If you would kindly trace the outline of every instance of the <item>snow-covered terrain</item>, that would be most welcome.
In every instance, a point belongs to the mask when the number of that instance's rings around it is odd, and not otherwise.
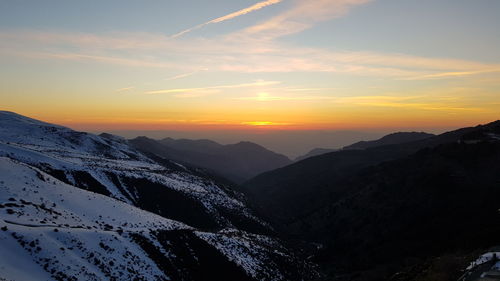
[[[270,231],[268,226],[254,215],[245,205],[240,194],[191,169],[166,160],[157,162],[129,147],[125,140],[110,136],[101,137],[38,121],[9,112],[0,112],[0,280],[303,280],[315,275],[309,264],[298,259],[277,240],[261,234]]]
[[[144,193],[156,193],[158,188],[165,188],[183,200],[193,201],[197,206],[197,219],[184,217],[176,212],[171,211],[173,218],[201,227],[232,227],[235,213],[238,220],[251,222],[257,226],[266,227],[265,223],[253,216],[233,191],[218,185],[210,179],[193,175],[187,168],[173,163],[168,167],[157,163],[128,146],[126,141],[118,138],[104,138],[91,134],[73,131],[67,128],[38,121],[9,112],[0,112],[0,156],[5,156],[36,167],[71,185],[106,195],[164,216],[169,217],[160,205],[164,203],[149,194],[146,202]],[[177,210],[179,206],[169,206],[169,210]],[[208,222],[198,222],[205,217]],[[159,185],[156,189],[151,188],[154,184]],[[224,214],[231,213],[231,219]]]

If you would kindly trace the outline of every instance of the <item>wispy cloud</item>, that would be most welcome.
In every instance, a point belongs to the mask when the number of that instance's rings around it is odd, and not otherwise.
[[[0,49],[0,55],[15,56],[30,59],[52,60],[56,59],[59,60],[63,60],[85,62],[92,62],[113,65],[118,65],[136,67],[161,68],[177,68],[177,65],[167,62],[154,61],[143,59],[138,59],[127,57],[112,55],[98,55],[83,53],[57,52],[48,52],[29,50]]]
[[[266,0],[268,1],[263,1],[255,4],[251,6],[232,13],[226,15],[209,21],[195,26],[188,29],[182,31],[171,36],[171,38],[176,38],[181,36],[192,31],[199,29],[207,25],[211,24],[218,23],[232,19],[261,9],[268,6],[276,4],[281,2],[283,0]]]
[[[166,78],[165,80],[169,81],[185,78],[196,74],[200,71],[196,70],[198,71],[187,72],[189,73],[184,73],[170,77]]]
[[[254,96],[234,98],[234,100],[253,101],[263,102],[284,101],[307,101],[330,100],[334,100],[338,99],[338,98],[330,96],[312,96],[314,95],[309,96],[303,95],[305,96],[280,96],[272,95],[268,93],[259,93],[255,96]]]
[[[403,80],[419,80],[438,79],[457,78],[467,76],[489,73],[500,72],[500,68],[490,68],[492,69],[487,69],[475,71],[471,71],[449,72],[443,72],[424,75],[412,77],[403,78]]]
[[[312,1],[302,0],[296,0],[293,7],[270,19],[248,28],[237,34],[240,35],[246,35],[257,36],[263,39],[272,39],[283,36],[300,32],[311,27],[316,23],[345,15],[351,8],[372,1],[370,0],[316,0]]]
[[[221,89],[229,89],[242,88],[251,87],[268,86],[282,83],[279,81],[265,81],[259,80],[261,81],[257,81],[250,83],[235,84],[227,85],[222,85],[206,87],[190,88],[179,88],[173,89],[157,90],[144,92],[147,94],[169,94],[190,93],[204,93],[208,92],[210,93],[214,93]]]
[[[122,88],[115,90],[116,93],[124,92],[129,91],[135,89],[135,87],[126,87]]]
[[[351,106],[355,105],[358,106],[372,107],[393,108],[420,110],[432,111],[453,112],[472,112],[485,111],[486,109],[482,107],[475,107],[468,104],[461,98],[454,97],[452,100],[446,97],[434,97],[429,95],[407,96],[380,95],[378,96],[365,96],[343,97],[338,98],[335,102],[345,104]]]
[[[133,67],[156,68],[164,68],[181,73],[166,80],[175,80],[193,75],[201,70],[210,72],[263,73],[310,72],[334,73],[411,80],[449,79],[459,77],[474,79],[478,76],[500,71],[500,64],[467,60],[433,57],[427,57],[388,53],[349,51],[340,51],[317,48],[300,47],[274,41],[265,41],[255,40],[250,37],[235,41],[234,38],[169,40],[160,34],[133,33],[129,34],[74,34],[0,31],[0,40],[2,44],[0,55],[11,57],[22,57],[30,59],[66,60],[89,63],[97,63]],[[71,52],[65,51],[69,47]]]

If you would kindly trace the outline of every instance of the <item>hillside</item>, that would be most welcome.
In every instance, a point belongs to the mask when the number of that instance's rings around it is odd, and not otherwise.
[[[459,129],[436,136],[415,141],[389,145],[384,145],[363,149],[349,149],[328,153],[305,159],[282,168],[261,174],[243,184],[243,190],[252,200],[254,207],[276,224],[288,223],[289,219],[305,215],[322,203],[322,200],[328,200],[326,196],[336,196],[345,192],[337,182],[350,177],[362,169],[371,166],[387,161],[398,159],[412,154],[425,147],[434,147],[441,144],[457,141],[468,138],[472,134],[495,126],[495,122],[485,126]]]
[[[302,261],[279,240],[265,235],[273,230],[246,207],[242,195],[188,167],[169,161],[156,162],[129,146],[126,140],[109,135],[97,136],[42,122],[2,110],[0,114],[0,246],[2,253],[0,260],[0,279],[13,280],[205,280],[299,280],[311,278],[316,274],[311,264]]]
[[[296,158],[295,159],[296,162],[304,160],[304,159],[328,153],[338,151],[338,149],[334,149],[318,148],[314,148],[307,153]]]
[[[378,140],[368,141],[360,141],[342,148],[344,150],[363,149],[370,148],[387,145],[407,143],[425,139],[435,135],[422,132],[397,132],[384,136]],[[315,148],[303,155],[296,158],[295,161],[297,162],[311,157],[338,151],[342,149]]]
[[[362,170],[354,176],[338,184],[350,189],[350,191],[285,226],[289,232],[304,238],[323,242],[326,246],[319,258],[323,262],[332,262],[338,266],[342,264],[348,272],[375,268],[383,264],[388,264],[396,270],[399,266],[411,263],[415,264],[431,257],[455,253],[468,253],[498,244],[500,234],[498,206],[500,175],[500,142],[482,142],[477,144],[453,143],[422,150],[406,158],[388,162]]]
[[[417,141],[429,138],[435,135],[422,132],[398,132],[394,133],[384,136],[379,139],[371,141],[362,141],[343,147],[344,150],[351,149],[365,149],[379,146],[388,145],[399,144]]]
[[[457,130],[417,142],[358,150],[341,151],[310,158],[278,170],[260,176],[246,183],[245,187],[255,206],[272,221],[282,234],[323,244],[322,253],[315,257],[335,280],[403,280],[412,280],[433,270],[424,266],[434,258],[448,254],[459,255],[466,254],[498,244],[500,232],[497,202],[500,164],[500,121],[485,125]],[[453,279],[431,279],[436,280],[453,280],[459,272],[451,266],[447,273]],[[406,273],[392,276],[397,272]]]

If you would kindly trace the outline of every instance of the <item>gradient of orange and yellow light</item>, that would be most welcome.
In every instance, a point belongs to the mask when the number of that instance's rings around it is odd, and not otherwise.
[[[161,5],[167,16],[151,17],[158,9],[149,8],[147,17],[135,22],[133,17],[126,18],[135,26],[126,25],[128,21],[112,21],[128,13],[134,14],[133,3],[123,0],[118,13],[115,6],[87,7],[83,14],[95,16],[98,10],[107,8],[105,17],[96,22],[80,21],[78,17],[67,17],[76,10],[64,3],[50,9],[48,14],[26,19],[23,7],[15,3],[0,12],[0,22],[5,24],[0,33],[0,109],[13,111],[33,117],[83,130],[214,130],[317,130],[428,127],[459,127],[492,121],[500,117],[500,59],[496,51],[500,46],[494,25],[500,20],[493,12],[498,4],[479,0],[473,4],[451,2],[460,13],[452,14],[445,4],[437,5],[358,0],[291,1],[269,0],[249,4],[244,1],[220,1],[222,6],[233,5],[231,9],[220,9],[215,5],[193,0],[200,5],[207,5],[206,10],[193,11],[187,2],[150,4]],[[413,13],[401,18],[398,13],[386,13],[387,8],[402,12],[407,10],[412,6]],[[386,33],[384,22],[386,18],[404,26],[389,23],[389,30],[399,36]],[[373,37],[368,33],[372,24],[379,27]],[[474,24],[463,21],[463,14],[475,19]],[[429,40],[414,41],[412,36],[428,36]],[[191,17],[181,17],[173,7]],[[58,20],[66,26],[53,25]],[[426,28],[426,24],[434,24],[432,29]],[[408,24],[411,17],[416,22]],[[336,25],[346,26],[346,31]],[[444,33],[447,40],[440,40]]]

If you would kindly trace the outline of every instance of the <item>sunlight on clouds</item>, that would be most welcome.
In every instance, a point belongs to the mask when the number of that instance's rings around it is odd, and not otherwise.
[[[200,71],[193,71],[191,72],[179,74],[171,77],[166,78],[165,80],[169,81],[185,78],[196,74]]]
[[[114,91],[117,92],[117,93],[130,91],[136,88],[134,87],[124,87],[126,88],[121,88]]]
[[[417,111],[434,111],[455,112],[459,111],[461,112],[466,111],[475,112],[488,111],[488,109],[484,107],[472,107],[465,102],[463,98],[457,97],[444,97],[423,95],[421,96],[365,96],[345,97],[337,99],[335,102],[345,104],[351,106],[377,107],[388,108],[399,108]]]
[[[171,36],[171,38],[176,38],[195,30],[203,27],[210,24],[218,23],[232,19],[261,9],[267,6],[273,5],[281,2],[283,0],[266,0],[268,1],[263,1],[255,4],[247,8],[242,9],[238,11],[212,20],[198,25],[180,32]]]
[[[23,32],[16,33],[3,31],[0,35],[3,46],[0,50],[0,56],[18,57],[51,61],[60,60],[141,68],[166,69],[181,73],[165,79],[171,81],[191,76],[200,71],[207,73],[221,72],[236,73],[281,73],[304,72],[321,72],[325,73],[394,78],[402,80],[431,80],[484,75],[500,71],[500,64],[479,62],[460,59],[435,58],[398,54],[351,51],[339,51],[316,48],[299,47],[274,41],[260,41],[253,38],[236,38],[231,34],[223,38],[211,39],[190,39],[171,41],[159,34],[132,33],[124,34],[78,34]],[[64,52],[59,50],[70,47],[74,52]],[[39,51],[42,49],[57,49],[58,51]],[[81,37],[89,37],[88,41],[77,38]]]
[[[326,96],[273,96],[270,94],[265,92],[261,92],[256,95],[257,96],[241,97],[233,98],[234,100],[253,101],[263,102],[282,101],[307,101],[328,100],[333,100],[337,99],[336,97]]]
[[[305,0],[295,0],[294,5],[289,9],[268,20],[245,29],[241,32],[236,34],[240,36],[250,36],[268,40],[300,32],[312,27],[316,23],[345,15],[351,8],[368,2],[371,0],[317,0],[313,1]]]
[[[321,47],[282,38],[309,30],[319,23],[344,16],[354,9],[368,7],[370,0],[266,0],[224,16],[213,15],[214,19],[180,32],[170,37],[160,32],[104,32],[86,33],[82,30],[54,31],[0,29],[0,59],[15,70],[30,65],[45,71],[35,74],[23,70],[15,82],[10,77],[4,78],[9,93],[30,96],[22,102],[11,102],[9,98],[4,99],[13,110],[21,109],[40,114],[40,103],[51,103],[50,120],[56,123],[63,116],[74,123],[97,124],[107,122],[115,127],[119,124],[146,125],[157,128],[179,128],[193,126],[224,126],[233,128],[268,127],[275,129],[287,128],[333,128],[363,126],[370,127],[411,122],[439,122],[450,124],[465,120],[483,120],[497,118],[500,113],[497,108],[500,101],[500,61],[483,59],[479,56],[444,57],[452,52],[443,51],[434,53],[418,52],[405,54],[379,48],[375,51],[365,48],[345,50],[334,44]],[[181,36],[210,24],[221,23],[272,5],[276,5],[241,23],[237,31],[212,37]],[[94,119],[84,117],[91,110],[101,117]],[[76,87],[73,81],[81,83]]]
[[[491,68],[491,69],[480,70],[476,71],[472,71],[452,72],[448,72],[431,74],[414,77],[402,78],[405,80],[418,80],[435,79],[439,79],[452,78],[468,76],[490,73],[500,72],[500,69],[495,68]]]
[[[200,92],[210,92],[214,93],[221,89],[232,89],[252,87],[257,87],[274,85],[282,83],[279,81],[267,81],[261,80],[250,83],[247,83],[227,85],[222,85],[206,87],[194,88],[169,89],[163,90],[147,91],[146,94],[162,94],[177,93]]]

